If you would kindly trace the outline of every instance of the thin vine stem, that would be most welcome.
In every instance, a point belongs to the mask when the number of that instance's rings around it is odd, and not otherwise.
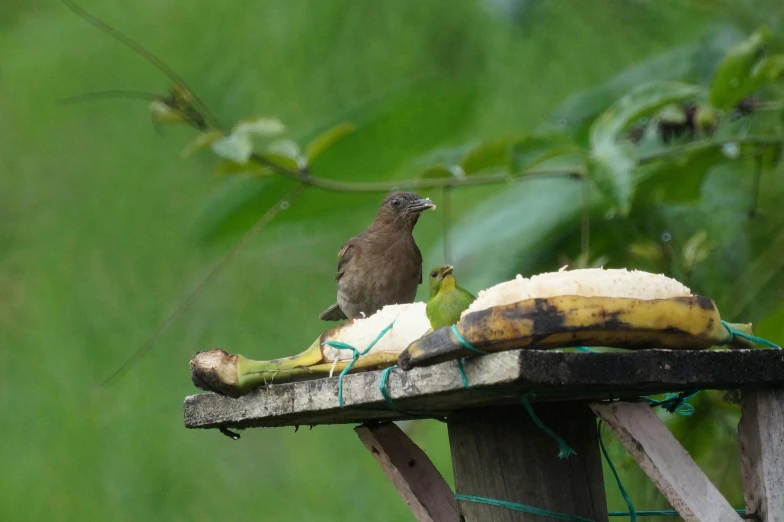
[[[199,284],[163,322],[153,333],[120,367],[101,383],[101,386],[109,386],[124,374],[129,367],[151,349],[155,342],[195,301],[202,292],[247,243],[281,211],[287,209],[292,201],[298,197],[306,189],[306,185],[299,184],[283,198],[273,206],[240,238],[226,255],[215,265],[204,279]]]

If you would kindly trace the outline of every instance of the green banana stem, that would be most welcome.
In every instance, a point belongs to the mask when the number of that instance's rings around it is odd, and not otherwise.
[[[730,348],[754,348],[755,344],[751,341],[738,336],[733,336],[731,341],[727,344]],[[752,323],[727,323],[731,328],[737,331],[747,335],[753,336],[752,327]],[[730,333],[727,331],[727,339],[730,340]]]
[[[197,353],[190,362],[192,382],[199,388],[235,398],[242,396],[261,386],[321,378],[339,374],[351,363],[351,359],[329,362],[324,359],[319,339],[305,351],[295,356],[267,361],[255,361],[238,354],[232,355],[220,349],[216,349]],[[398,352],[382,352],[360,357],[351,368],[350,373],[382,369],[397,363]]]

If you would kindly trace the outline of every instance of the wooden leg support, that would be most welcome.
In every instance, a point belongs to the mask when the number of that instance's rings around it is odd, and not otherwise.
[[[696,464],[688,453],[674,437],[668,428],[655,414],[648,404],[619,402],[610,404],[592,404],[592,409],[603,420],[634,459],[686,522],[740,522],[741,518]]]
[[[742,417],[738,426],[741,452],[741,459],[747,512],[756,514],[759,522],[771,522],[784,521],[784,390],[761,390],[759,391],[744,391],[741,406]]]
[[[419,522],[459,522],[460,518],[453,492],[424,452],[401,430],[393,423],[358,426],[355,430],[361,441],[371,453]]]
[[[606,522],[608,518],[595,418],[588,406],[582,403],[551,403],[547,404],[534,404],[534,409],[542,421],[560,436],[577,452],[564,460],[557,457],[558,447],[555,441],[532,422],[526,410],[519,406],[473,410],[450,416],[448,426],[457,493],[511,502],[564,514],[581,516],[596,522]],[[514,511],[507,508],[462,500],[458,503],[465,522],[557,522],[555,518]]]

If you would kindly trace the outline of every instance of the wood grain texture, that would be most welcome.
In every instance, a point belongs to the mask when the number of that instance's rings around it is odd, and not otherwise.
[[[774,522],[784,520],[784,389],[743,392],[741,404],[742,416],[738,426],[740,443],[745,499],[747,513],[755,513],[761,522]]]
[[[582,397],[628,397],[659,392],[704,389],[754,389],[784,385],[784,350],[752,350],[689,351],[679,350],[648,350],[633,352],[593,353],[517,350],[466,359],[464,366],[473,390],[464,388],[454,361],[404,372],[400,369],[391,372],[387,389],[400,410],[446,414],[457,410],[492,404],[515,404],[522,390],[536,390],[538,401],[571,400]],[[236,400],[213,393],[204,393],[187,397],[184,403],[185,427],[192,428],[297,426],[417,418],[409,413],[398,413],[387,408],[379,389],[380,371],[346,375],[344,382],[345,408],[339,408],[337,397],[337,377],[264,387]],[[494,394],[477,393],[477,389],[494,390]]]
[[[580,516],[599,522],[608,521],[600,453],[598,445],[595,417],[585,403],[552,403],[535,406],[536,414],[575,450],[577,454],[559,460],[557,443],[531,421],[527,412],[520,406],[474,410],[462,412],[449,421],[448,428],[457,493],[513,502],[561,513]],[[460,500],[459,505],[466,522],[549,522],[552,518],[512,511],[506,508]]]
[[[741,522],[741,518],[698,466],[665,425],[647,404],[613,403],[611,404],[592,404],[592,408],[607,425],[630,454],[686,522]]]
[[[461,522],[454,494],[449,486],[424,452],[398,427],[392,423],[357,426],[355,430],[363,444],[379,464],[383,471],[419,522]]]

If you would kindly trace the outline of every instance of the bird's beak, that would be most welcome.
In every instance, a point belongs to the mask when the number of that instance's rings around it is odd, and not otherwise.
[[[441,276],[442,278],[448,275],[453,273],[453,266],[451,265],[446,265],[442,270]]]
[[[422,198],[411,203],[407,208],[407,212],[416,213],[422,212],[429,209],[436,209],[436,205],[428,198]]]

